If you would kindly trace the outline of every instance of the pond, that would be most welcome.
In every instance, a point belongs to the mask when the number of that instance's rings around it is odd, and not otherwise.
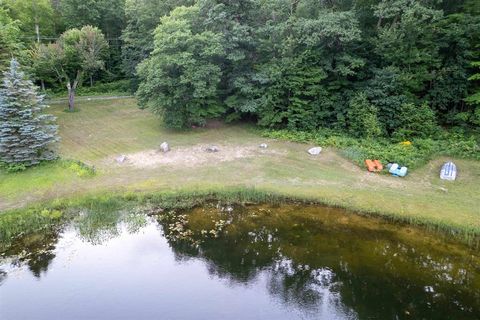
[[[172,211],[149,207],[111,212],[78,211],[73,219],[39,233],[26,235],[3,247],[0,259],[0,319],[328,319],[478,319],[480,312],[480,255],[476,249],[414,227],[389,223],[382,220],[351,214],[338,209],[300,205],[230,205],[219,203],[210,203],[204,206],[185,211]]]

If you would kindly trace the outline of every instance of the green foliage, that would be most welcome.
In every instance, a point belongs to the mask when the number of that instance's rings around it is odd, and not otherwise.
[[[285,125],[290,129],[313,130],[322,126],[335,127],[345,127],[346,106],[345,101],[347,91],[349,87],[347,79],[356,75],[358,69],[362,67],[364,62],[352,49],[361,39],[361,33],[354,12],[319,12],[318,16],[311,18],[290,19],[276,25],[268,25],[259,32],[263,42],[272,37],[278,38],[278,42],[264,49],[261,53],[266,60],[256,77],[260,88],[257,99],[259,124],[269,126]],[[281,57],[269,59],[271,57]]]
[[[78,89],[77,93],[79,96],[102,95],[127,95],[131,94],[130,88],[130,84],[128,80],[119,80],[106,83],[97,83],[93,86],[83,86]]]
[[[19,27],[25,37],[23,41],[30,42],[37,41],[37,37],[41,38],[55,36],[55,31],[58,21],[55,21],[55,11],[50,0],[4,0],[6,7],[10,10],[11,17],[19,22]]]
[[[476,92],[465,99],[467,103],[471,104],[471,105],[475,106],[475,108],[472,116],[470,120],[474,125],[480,126],[480,87],[477,87]],[[473,81],[477,81],[477,83],[480,79],[480,73],[474,73],[468,80]],[[474,61],[473,63],[472,61],[472,66],[476,68],[480,68],[480,61]]]
[[[155,32],[155,48],[150,57],[139,65],[138,74],[143,81],[139,87],[137,94],[141,106],[151,108],[156,114],[161,114],[166,125],[173,128],[181,128],[196,124],[203,124],[206,119],[222,115],[225,111],[218,99],[219,84],[221,79],[221,70],[215,62],[223,53],[220,35],[210,31],[202,31],[198,21],[199,13],[198,7],[180,7],[174,10],[171,15],[162,18],[161,23]]]
[[[378,136],[382,133],[381,127],[377,115],[378,111],[376,107],[371,104],[364,93],[359,93],[350,100],[349,108],[347,112],[347,117],[348,129],[351,135],[359,137],[363,137],[370,138]]]
[[[52,88],[55,79],[70,88],[71,99],[86,77],[104,83],[120,79],[126,74],[135,91],[141,83],[138,96],[144,106],[150,106],[172,127],[186,127],[210,117],[223,117],[229,121],[245,118],[257,120],[260,126],[296,130],[315,130],[328,127],[376,137],[378,130],[372,113],[360,110],[368,105],[351,102],[356,92],[364,92],[370,106],[375,108],[382,136],[411,136],[416,128],[409,128],[401,121],[412,104],[418,106],[428,105],[436,117],[435,121],[442,126],[474,127],[480,122],[478,84],[475,72],[480,36],[479,5],[474,0],[456,1],[398,0],[324,1],[244,0],[240,1],[212,0],[72,0],[53,1],[4,0],[0,5],[0,65],[13,54],[21,55],[22,43],[30,43],[38,25],[40,36],[58,37],[64,26],[71,28],[52,44],[38,44],[26,62],[31,60],[35,78]],[[193,6],[195,13],[179,14],[181,6]],[[434,133],[433,126],[418,135],[423,136]],[[172,26],[176,27],[171,38],[167,34]],[[97,93],[96,89],[83,88],[85,92]],[[105,38],[104,33],[112,45],[108,49]]]
[[[0,169],[4,169],[6,172],[11,173],[19,172],[24,171],[28,168],[27,167],[25,164],[21,163],[10,163],[0,162]]]
[[[423,91],[425,87],[433,78],[433,73],[429,71],[439,65],[439,43],[435,41],[433,25],[442,18],[442,12],[430,7],[422,1],[402,0],[382,0],[375,8],[374,15],[379,19],[377,24],[379,28],[377,38],[375,42],[375,51],[381,58],[382,64],[396,66],[400,72],[400,78],[407,88],[415,93]]]
[[[402,105],[400,112],[396,116],[399,124],[393,135],[398,140],[403,140],[415,137],[426,138],[431,137],[438,132],[438,128],[435,115],[429,106],[425,103],[421,105],[417,106],[411,103]]]
[[[38,45],[32,50],[31,54],[33,61],[33,67],[37,74],[51,76],[55,77],[60,84],[65,84],[68,90],[69,96],[69,108],[72,112],[74,108],[74,98],[77,87],[83,79],[84,75],[91,75],[100,70],[104,69],[105,63],[104,59],[108,48],[108,44],[104,36],[98,28],[90,26],[85,26],[80,29],[71,29],[64,32],[56,42],[46,45],[42,44]]]
[[[171,10],[178,6],[187,6],[193,4],[193,0],[144,0],[140,1],[134,0],[125,0],[125,11],[126,25],[122,32],[122,68],[124,72],[133,82],[133,89],[137,89],[138,83],[136,76],[136,69],[139,63],[148,57],[154,46],[154,41],[153,32],[158,25],[161,17],[169,14]]]
[[[129,80],[116,80],[118,81],[107,82],[109,83],[98,82],[91,86],[83,85],[77,89],[76,94],[78,96],[125,96],[131,94],[130,88],[130,84]],[[57,88],[56,90],[48,89],[46,91],[46,95],[50,98],[57,98],[66,96],[64,90]]]
[[[403,105],[407,103],[412,102],[413,98],[406,95],[407,90],[400,80],[399,70],[396,68],[392,66],[380,69],[374,69],[372,78],[367,81],[365,92],[370,101],[378,110],[378,118],[384,127],[387,134],[391,135],[396,128],[400,125],[397,115],[401,112]]]
[[[100,0],[61,0],[61,12],[66,24],[67,28],[77,28],[81,27],[85,25],[98,25],[100,20],[101,16],[99,5]]]
[[[40,217],[41,216],[45,218],[51,219],[53,220],[60,219],[63,215],[62,211],[58,210],[43,209],[40,213]]]
[[[439,30],[437,34],[437,40],[440,44],[440,52],[442,59],[442,64],[435,72],[435,76],[426,96],[426,99],[432,108],[437,114],[441,122],[456,125],[468,125],[468,119],[464,120],[462,117],[458,117],[458,113],[465,113],[471,115],[473,107],[466,105],[464,99],[475,86],[473,82],[469,83],[467,79],[472,70],[472,61],[477,55],[475,47],[480,40],[480,16],[473,16],[466,14],[459,14],[457,13],[448,15],[438,22],[435,28]]]
[[[57,157],[55,152],[51,147],[58,141],[56,120],[53,116],[43,113],[44,109],[48,107],[43,103],[43,97],[37,93],[37,89],[30,80],[26,79],[25,75],[20,69],[18,62],[13,58],[11,62],[10,70],[5,72],[3,82],[0,88],[0,161],[13,165],[9,167],[11,172],[24,167],[37,164],[45,160],[52,160]]]
[[[68,160],[63,160],[62,162],[62,166],[74,172],[77,176],[82,178],[91,177],[95,175],[96,171],[94,167],[89,166],[84,163],[80,161]]]
[[[21,52],[22,47],[20,39],[20,35],[19,22],[12,19],[9,15],[7,10],[2,7],[0,2],[0,72],[2,72],[8,68],[12,56],[16,56]]]
[[[81,28],[86,25],[90,25],[95,26],[101,29],[103,33],[110,37],[117,37],[121,34],[121,30],[124,28],[125,2],[124,0],[62,0],[60,6],[60,11],[65,22],[67,28]]]
[[[261,126],[294,130],[314,130],[327,127],[374,136],[381,134],[387,136],[426,136],[435,132],[433,123],[463,125],[474,124],[476,120],[474,108],[465,106],[464,99],[472,89],[467,80],[471,73],[470,64],[475,55],[474,48],[480,37],[480,19],[464,8],[471,7],[471,3],[465,5],[427,1],[397,0],[362,1],[353,3],[349,1],[262,1],[248,0],[235,2],[220,0],[199,0],[195,6],[199,11],[197,15],[184,16],[186,23],[176,27],[191,29],[193,25],[196,33],[211,32],[216,35],[223,51],[209,61],[208,67],[215,70],[213,79],[220,77],[216,90],[210,91],[209,99],[213,109],[219,111],[207,116],[223,116],[228,120],[255,118]],[[145,0],[138,4],[127,0],[127,16],[131,22],[124,33],[126,54],[131,51],[135,58],[126,61],[130,69],[151,51],[151,38],[143,32],[151,30],[159,11],[165,14],[175,6],[175,2],[167,1],[155,10],[153,4],[154,0]],[[156,99],[159,107],[161,100],[178,100],[179,92],[162,87],[150,88],[145,92],[145,85],[140,92],[143,100]],[[405,121],[414,104],[420,106],[422,120],[427,120],[428,127],[417,133],[418,124],[408,125]],[[176,113],[175,126],[188,126],[182,107],[172,108]],[[184,73],[169,68],[168,80],[184,81]],[[362,105],[351,99],[358,91],[364,92],[367,98]],[[152,56],[142,69],[154,69],[157,63]],[[191,107],[189,112],[205,110],[204,104]],[[153,82],[143,75],[141,81],[151,86]],[[439,118],[433,119],[424,104]],[[179,40],[177,50],[183,45]]]
[[[462,134],[448,133],[442,133],[438,135],[437,139],[425,138],[413,138],[410,143],[398,142],[384,138],[368,139],[360,139],[327,129],[312,132],[281,130],[267,130],[262,133],[266,137],[287,140],[305,143],[313,143],[326,147],[334,147],[340,149],[342,154],[360,166],[364,166],[364,159],[378,159],[384,164],[391,162],[395,162],[406,166],[410,169],[414,169],[423,165],[435,157],[441,155],[480,160],[480,145],[474,136],[467,136]]]
[[[64,220],[64,215],[62,211],[55,209],[49,209],[45,208],[43,209],[31,209],[11,212],[0,215],[0,248],[3,249],[8,247],[16,238],[48,230],[51,230],[61,225]]]

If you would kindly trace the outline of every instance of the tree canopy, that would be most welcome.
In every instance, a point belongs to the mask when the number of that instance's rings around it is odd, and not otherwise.
[[[138,71],[142,82],[137,93],[141,105],[151,107],[154,111],[163,115],[165,123],[170,127],[179,128],[194,124],[202,124],[206,119],[223,115],[224,109],[219,100],[218,88],[221,78],[221,70],[215,61],[224,53],[221,43],[221,36],[211,31],[202,31],[198,24],[199,18],[199,12],[198,7],[178,7],[168,16],[162,18],[161,23],[155,31],[155,48],[150,57],[139,65]]]
[[[218,41],[222,48],[205,65],[216,82],[208,82],[209,94],[189,101],[189,115],[182,116],[190,121],[177,122],[175,126],[204,121],[204,117],[192,118],[194,108],[200,116],[207,105],[218,111],[209,116],[221,116],[228,120],[254,117],[261,126],[284,127],[296,130],[313,130],[326,127],[349,131],[358,126],[374,126],[365,134],[400,135],[415,135],[414,130],[403,130],[410,119],[404,112],[419,112],[433,122],[432,126],[456,124],[460,118],[473,119],[474,108],[465,103],[465,98],[475,89],[475,83],[467,80],[472,74],[472,63],[480,35],[479,16],[470,10],[472,3],[467,1],[462,5],[445,4],[428,1],[399,0],[363,1],[289,1],[285,0],[267,1],[244,0],[240,1],[199,0],[190,8],[199,14],[185,15],[174,31],[166,28],[173,20],[177,21],[179,11],[173,10],[168,18],[162,18],[154,35],[166,42],[174,41],[167,51],[163,42],[155,41],[152,54],[138,69],[141,81],[138,95],[143,102],[156,100],[155,111],[162,110],[167,123],[170,112],[181,113],[187,106],[179,97],[179,92],[192,93],[195,86],[205,86],[202,77],[193,74],[200,69],[188,72],[188,80],[185,72],[174,72],[161,61],[168,58],[179,63],[184,60],[184,44],[192,41],[200,34],[210,37],[211,43]],[[158,85],[157,78],[170,79],[177,90],[168,90]],[[197,63],[209,53],[206,39],[199,46],[205,46],[194,56]],[[371,114],[353,125],[355,115],[364,112]],[[161,35],[172,32],[171,37]],[[146,56],[150,49],[143,52]]]
[[[91,74],[98,70],[103,69],[105,64],[104,59],[108,45],[102,33],[97,27],[86,26],[79,29],[71,29],[62,34],[56,42],[47,45],[41,44],[34,48],[32,55],[34,66],[39,73],[49,73],[55,76],[59,82],[66,85],[69,93],[69,108],[73,112],[75,90],[85,75]]]
[[[433,127],[457,127],[475,129],[478,125],[478,70],[480,34],[480,6],[476,0],[328,0],[41,0],[33,2],[26,0],[5,0],[0,3],[0,68],[5,68],[12,56],[18,57],[35,79],[42,81],[48,88],[69,87],[71,98],[83,78],[104,81],[128,79],[144,107],[149,106],[170,126],[181,127],[204,123],[208,117],[218,117],[229,121],[244,119],[256,121],[259,126],[297,130],[333,129],[355,134],[362,127],[366,136],[376,135],[394,137],[418,134],[408,129],[406,111],[422,114]]]

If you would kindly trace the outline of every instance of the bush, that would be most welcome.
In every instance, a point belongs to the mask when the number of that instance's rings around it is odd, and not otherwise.
[[[394,131],[393,137],[399,141],[408,139],[414,137],[426,138],[435,135],[439,129],[437,124],[435,115],[432,109],[426,104],[424,104],[417,106],[411,103],[407,103],[402,105],[401,111],[398,113],[397,118],[400,126]]]
[[[478,143],[474,136],[468,136],[465,134],[444,132],[438,135],[438,139],[426,138],[414,138],[410,141],[398,142],[394,140],[385,138],[369,139],[354,138],[344,133],[324,129],[314,132],[308,132],[281,130],[267,130],[263,131],[263,136],[271,138],[286,140],[305,143],[314,143],[326,147],[333,147],[338,148],[343,156],[361,166],[364,166],[364,159],[377,159],[384,163],[395,162],[410,168],[417,168],[426,163],[436,156],[443,155],[480,160],[480,148]]]
[[[27,167],[25,164],[19,163],[10,163],[0,162],[0,169],[4,169],[6,172],[11,173],[19,172],[23,171],[27,169]]]
[[[69,160],[64,160],[63,163],[64,167],[65,167],[75,172],[78,177],[89,177],[93,176],[97,173],[96,172],[94,167],[91,167],[79,161]]]
[[[76,92],[76,96],[85,96],[108,95],[128,95],[132,94],[129,80],[119,80],[114,82],[103,83],[99,82],[94,84],[92,87],[88,86],[82,86],[78,88]],[[63,87],[61,88],[47,89],[46,91],[48,98],[55,98],[64,97],[67,95],[67,91]]]
[[[375,137],[380,135],[382,131],[377,115],[378,111],[376,107],[369,103],[367,96],[363,93],[359,93],[352,98],[349,103],[349,108],[347,114],[347,122],[349,131],[353,136],[370,138]]]
[[[83,96],[98,95],[106,94],[113,95],[127,95],[131,94],[130,88],[130,84],[129,80],[119,80],[114,82],[104,83],[96,83],[93,87],[88,86],[84,86],[80,87],[77,91],[77,95]]]

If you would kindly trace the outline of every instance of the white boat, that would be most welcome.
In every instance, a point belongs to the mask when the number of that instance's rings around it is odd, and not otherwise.
[[[442,167],[440,173],[440,178],[443,180],[448,180],[452,181],[456,179],[457,171],[456,165],[452,162],[446,162]]]

